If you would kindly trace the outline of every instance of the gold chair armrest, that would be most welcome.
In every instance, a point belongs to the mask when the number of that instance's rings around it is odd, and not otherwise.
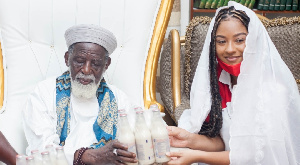
[[[172,81],[173,101],[173,107],[174,109],[181,104],[181,91],[180,84],[181,80],[180,73],[180,49],[181,43],[179,34],[177,30],[173,29],[170,33],[171,33],[171,59],[172,75],[171,73]]]

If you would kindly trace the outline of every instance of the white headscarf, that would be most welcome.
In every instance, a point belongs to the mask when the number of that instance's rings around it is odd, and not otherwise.
[[[267,164],[285,164],[300,164],[300,95],[294,78],[291,72],[281,58],[278,52],[270,38],[265,28],[254,12],[241,4],[230,1],[228,6],[234,6],[236,10],[243,10],[250,18],[250,22],[248,28],[248,34],[246,40],[246,46],[244,50],[242,63],[240,69],[240,73],[231,100],[233,115],[231,119],[229,148],[230,146],[230,160],[231,164]],[[213,27],[215,18],[213,18],[208,31],[202,53],[197,68],[191,89],[190,101],[191,109],[184,111],[179,122],[179,126],[193,133],[198,133],[211,108],[209,69],[209,47],[211,39],[211,34]],[[216,10],[216,16],[223,7]]]

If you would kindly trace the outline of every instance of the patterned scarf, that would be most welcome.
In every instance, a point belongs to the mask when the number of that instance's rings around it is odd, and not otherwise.
[[[91,145],[92,148],[99,148],[103,146],[110,141],[116,138],[117,124],[117,115],[118,109],[117,105],[116,100],[112,91],[108,87],[105,81],[101,81],[98,89],[97,90],[96,95],[98,100],[99,108],[98,116],[94,124],[93,123],[93,128],[96,138],[98,142]],[[70,132],[70,121],[71,117],[70,112],[70,105],[71,83],[71,79],[69,71],[67,71],[56,79],[56,101],[57,123],[57,128],[56,126],[57,133],[60,137],[60,145],[64,145],[67,137]]]

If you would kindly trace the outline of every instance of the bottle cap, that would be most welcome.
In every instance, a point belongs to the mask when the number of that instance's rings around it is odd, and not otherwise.
[[[35,158],[33,156],[30,156],[26,157],[26,160],[33,160]]]
[[[158,108],[158,105],[156,104],[152,104],[151,103],[150,108]]]
[[[144,112],[142,111],[136,111],[136,114],[142,114]]]
[[[141,111],[144,110],[140,107],[136,107],[135,106],[134,111]]]
[[[128,115],[126,113],[122,113],[121,115],[120,113],[120,117],[123,117]]]
[[[40,151],[38,150],[32,150],[31,153],[32,154],[38,153]]]
[[[120,109],[119,108],[118,113],[122,113],[125,112],[125,109]]]
[[[45,151],[40,154],[42,155],[49,155],[49,152],[47,151]]]
[[[16,155],[16,159],[21,159],[25,157],[26,156],[21,154],[19,155],[20,154]]]
[[[54,146],[51,144],[47,145],[46,144],[45,148],[52,148]]]
[[[63,150],[63,147],[62,146],[58,146],[57,148],[56,146],[56,150]]]

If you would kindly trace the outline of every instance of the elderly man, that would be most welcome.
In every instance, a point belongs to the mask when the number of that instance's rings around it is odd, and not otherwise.
[[[125,94],[113,86],[106,83],[103,77],[103,74],[109,66],[111,62],[110,54],[114,51],[117,45],[115,36],[109,31],[101,27],[94,25],[77,25],[68,29],[65,34],[68,50],[65,54],[65,63],[70,69],[58,77],[48,79],[39,83],[35,90],[30,96],[26,107],[24,111],[24,130],[29,145],[27,149],[27,155],[32,150],[44,150],[45,146],[49,144],[56,145],[62,145],[69,164],[73,162],[77,164],[83,163],[88,164],[122,164],[125,162],[137,162],[135,154],[127,151],[127,148],[116,140],[117,122],[117,115],[118,109],[124,109],[128,112],[132,106]]]
[[[0,130],[0,162],[4,162],[5,164],[12,165],[16,164],[16,157],[17,153],[9,143]]]

